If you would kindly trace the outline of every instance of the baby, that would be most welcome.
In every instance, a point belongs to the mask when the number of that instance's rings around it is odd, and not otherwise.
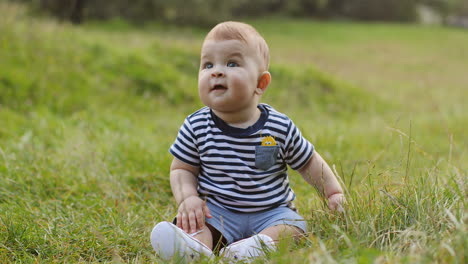
[[[275,249],[275,245],[281,237],[298,237],[306,233],[306,222],[296,211],[292,203],[296,196],[289,185],[287,166],[299,172],[307,182],[317,188],[328,200],[328,207],[333,210],[342,210],[341,204],[344,200],[342,188],[330,168],[310,142],[305,139],[290,119],[270,106],[259,102],[271,82],[271,75],[268,71],[269,61],[269,48],[263,37],[251,26],[240,22],[225,22],[217,25],[210,31],[203,42],[198,81],[199,96],[205,107],[188,116],[185,120],[170,151],[174,157],[170,169],[170,181],[173,194],[178,205],[178,212],[174,223],[162,222],[156,225],[151,234],[151,244],[162,259],[169,259],[176,255],[189,259],[194,259],[204,255],[209,257],[213,255],[213,250],[223,246],[219,254],[234,261],[239,260],[249,261],[256,257],[264,255],[266,251]]]

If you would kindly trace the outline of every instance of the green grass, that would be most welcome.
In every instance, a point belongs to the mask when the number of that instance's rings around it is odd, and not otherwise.
[[[205,30],[154,25],[138,28],[119,21],[89,24],[78,27],[29,16],[23,7],[0,2],[0,192],[0,262],[42,263],[57,262],[162,262],[154,254],[149,243],[149,233],[156,222],[172,219],[176,210],[169,186],[168,175],[171,156],[168,151],[184,118],[201,106],[196,92],[199,51]],[[297,244],[285,242],[267,260],[272,263],[465,263],[467,259],[466,183],[468,166],[466,128],[468,124],[467,90],[468,33],[457,29],[389,24],[328,23],[280,19],[250,20],[265,36],[271,48],[273,82],[263,100],[290,116],[334,168],[346,187],[348,202],[345,215],[333,215],[314,192],[295,171],[290,173],[301,214],[308,220],[309,236]]]

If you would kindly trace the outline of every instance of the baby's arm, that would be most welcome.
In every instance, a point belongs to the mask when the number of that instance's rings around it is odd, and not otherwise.
[[[328,199],[328,205],[331,210],[343,211],[342,204],[344,202],[344,198],[343,191],[337,179],[329,166],[321,156],[315,151],[314,153],[307,163],[300,169],[298,171],[307,182],[317,188],[320,193],[326,198]]]
[[[171,165],[170,172],[170,181],[173,194],[178,205],[177,226],[181,228],[188,233],[193,233],[203,228],[205,223],[205,216],[211,218],[210,212],[204,201],[199,196],[197,190],[198,183],[197,178],[199,171],[199,167],[195,167],[188,164],[175,158],[174,158]]]

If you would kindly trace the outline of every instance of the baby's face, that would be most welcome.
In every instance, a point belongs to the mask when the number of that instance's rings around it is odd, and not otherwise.
[[[260,76],[259,60],[254,48],[238,40],[206,40],[202,46],[201,62],[199,74],[199,95],[203,103],[207,106],[215,110],[222,112],[228,111],[230,112],[241,111],[249,107],[256,106],[258,102],[256,91],[259,76]]]

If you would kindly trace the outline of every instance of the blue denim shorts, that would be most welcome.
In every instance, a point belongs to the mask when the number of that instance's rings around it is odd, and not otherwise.
[[[237,213],[228,210],[207,201],[207,204],[213,217],[211,218],[206,218],[206,222],[221,233],[226,240],[227,244],[246,238],[259,233],[266,228],[282,224],[294,226],[300,229],[305,233],[307,230],[306,222],[298,213],[288,207],[279,207],[259,212],[251,213]]]

